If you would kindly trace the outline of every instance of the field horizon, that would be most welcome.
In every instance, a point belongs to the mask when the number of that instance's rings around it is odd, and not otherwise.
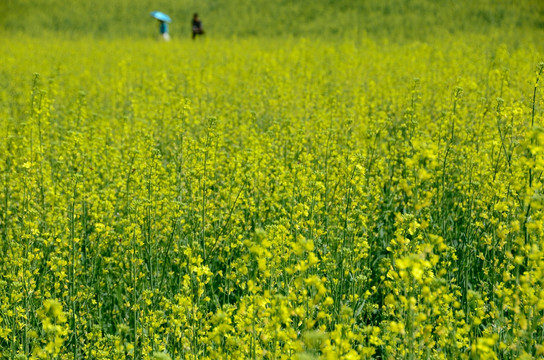
[[[235,38],[258,37],[270,38],[303,37],[319,39],[326,38],[334,39],[368,37],[375,39],[393,41],[425,41],[428,37],[460,34],[485,35],[499,32],[506,38],[516,37],[520,40],[537,42],[544,32],[544,4],[536,0],[526,0],[518,2],[499,2],[488,0],[464,1],[398,0],[383,2],[374,0],[366,1],[340,1],[318,0],[310,2],[295,2],[287,0],[268,1],[260,0],[249,2],[243,0],[229,1],[214,0],[206,3],[190,0],[174,3],[164,0],[109,1],[99,0],[74,4],[65,0],[5,0],[0,6],[0,30],[6,35],[28,34],[35,37],[48,36],[83,38],[88,37],[110,39],[119,38],[131,39],[156,38],[157,24],[149,15],[150,11],[158,10],[168,13],[173,20],[169,30],[174,38],[189,38],[191,15],[197,11],[201,14],[208,36],[215,38]]]

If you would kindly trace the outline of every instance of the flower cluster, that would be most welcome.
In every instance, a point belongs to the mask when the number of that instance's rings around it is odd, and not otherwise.
[[[477,36],[466,35],[437,43],[381,44],[366,39],[336,43],[290,39],[261,45],[252,40],[172,43],[168,53],[160,43],[111,41],[89,46],[91,40],[38,42],[24,38],[6,40],[0,46],[8,67],[0,79],[0,197],[0,358],[63,359],[355,359],[536,358],[544,355],[544,94],[539,87],[544,77],[541,52],[528,46],[497,45]]]

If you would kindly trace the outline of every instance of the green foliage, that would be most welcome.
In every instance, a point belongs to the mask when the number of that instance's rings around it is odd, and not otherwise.
[[[472,359],[541,358],[544,354],[544,125],[542,7],[538,2],[444,1],[254,1],[115,1],[5,0],[0,3],[1,36],[0,103],[0,358],[18,359],[384,359]],[[173,42],[156,42],[156,23],[148,14],[157,8],[171,14]],[[184,32],[193,11],[201,12],[208,35],[191,42]]]
[[[471,0],[395,0],[387,1],[375,0],[359,1],[338,0],[334,1],[326,0],[303,1],[281,0],[270,1],[264,0],[213,0],[204,2],[195,0],[172,1],[162,0],[99,0],[74,2],[66,0],[3,0],[0,6],[1,28],[9,34],[24,33],[41,36],[51,32],[58,35],[78,38],[90,36],[104,38],[126,37],[143,38],[154,36],[157,31],[156,24],[149,16],[149,11],[158,10],[166,12],[174,19],[171,28],[172,35],[177,38],[189,37],[191,16],[195,12],[201,13],[208,35],[214,37],[242,37],[255,36],[278,37],[300,36],[309,37],[358,37],[364,35],[397,41],[407,39],[422,40],[431,35],[467,32],[485,34],[499,30],[505,36],[514,37],[525,36],[542,37],[544,8],[543,3],[537,0],[509,1]]]
[[[385,43],[376,41],[283,39],[210,40],[161,43],[150,40],[35,39],[23,36],[5,40],[0,47],[5,56],[0,82],[0,183],[0,357],[125,359],[310,358],[512,358],[543,355],[544,181],[544,94],[537,86],[543,75],[542,52],[525,39],[522,46],[499,45],[485,37],[465,34],[446,37],[431,43]]]

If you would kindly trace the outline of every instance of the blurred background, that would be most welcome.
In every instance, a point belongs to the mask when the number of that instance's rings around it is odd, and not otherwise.
[[[68,37],[129,38],[155,37],[157,24],[149,15],[149,11],[158,10],[167,13],[173,20],[169,30],[173,38],[189,37],[192,14],[198,12],[209,37],[224,38],[261,36],[268,37],[349,37],[364,36],[387,39],[391,41],[424,40],[429,37],[468,32],[479,34],[493,34],[513,39],[532,39],[537,42],[544,37],[544,0],[325,0],[204,0],[94,0],[84,1],[62,0],[0,0],[0,30],[5,35],[25,34],[38,37],[52,33]]]

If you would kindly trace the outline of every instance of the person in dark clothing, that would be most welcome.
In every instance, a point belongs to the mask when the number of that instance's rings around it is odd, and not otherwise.
[[[192,20],[192,38],[195,39],[196,35],[203,35],[204,33],[203,26],[202,28],[202,23],[197,13],[195,13]]]

